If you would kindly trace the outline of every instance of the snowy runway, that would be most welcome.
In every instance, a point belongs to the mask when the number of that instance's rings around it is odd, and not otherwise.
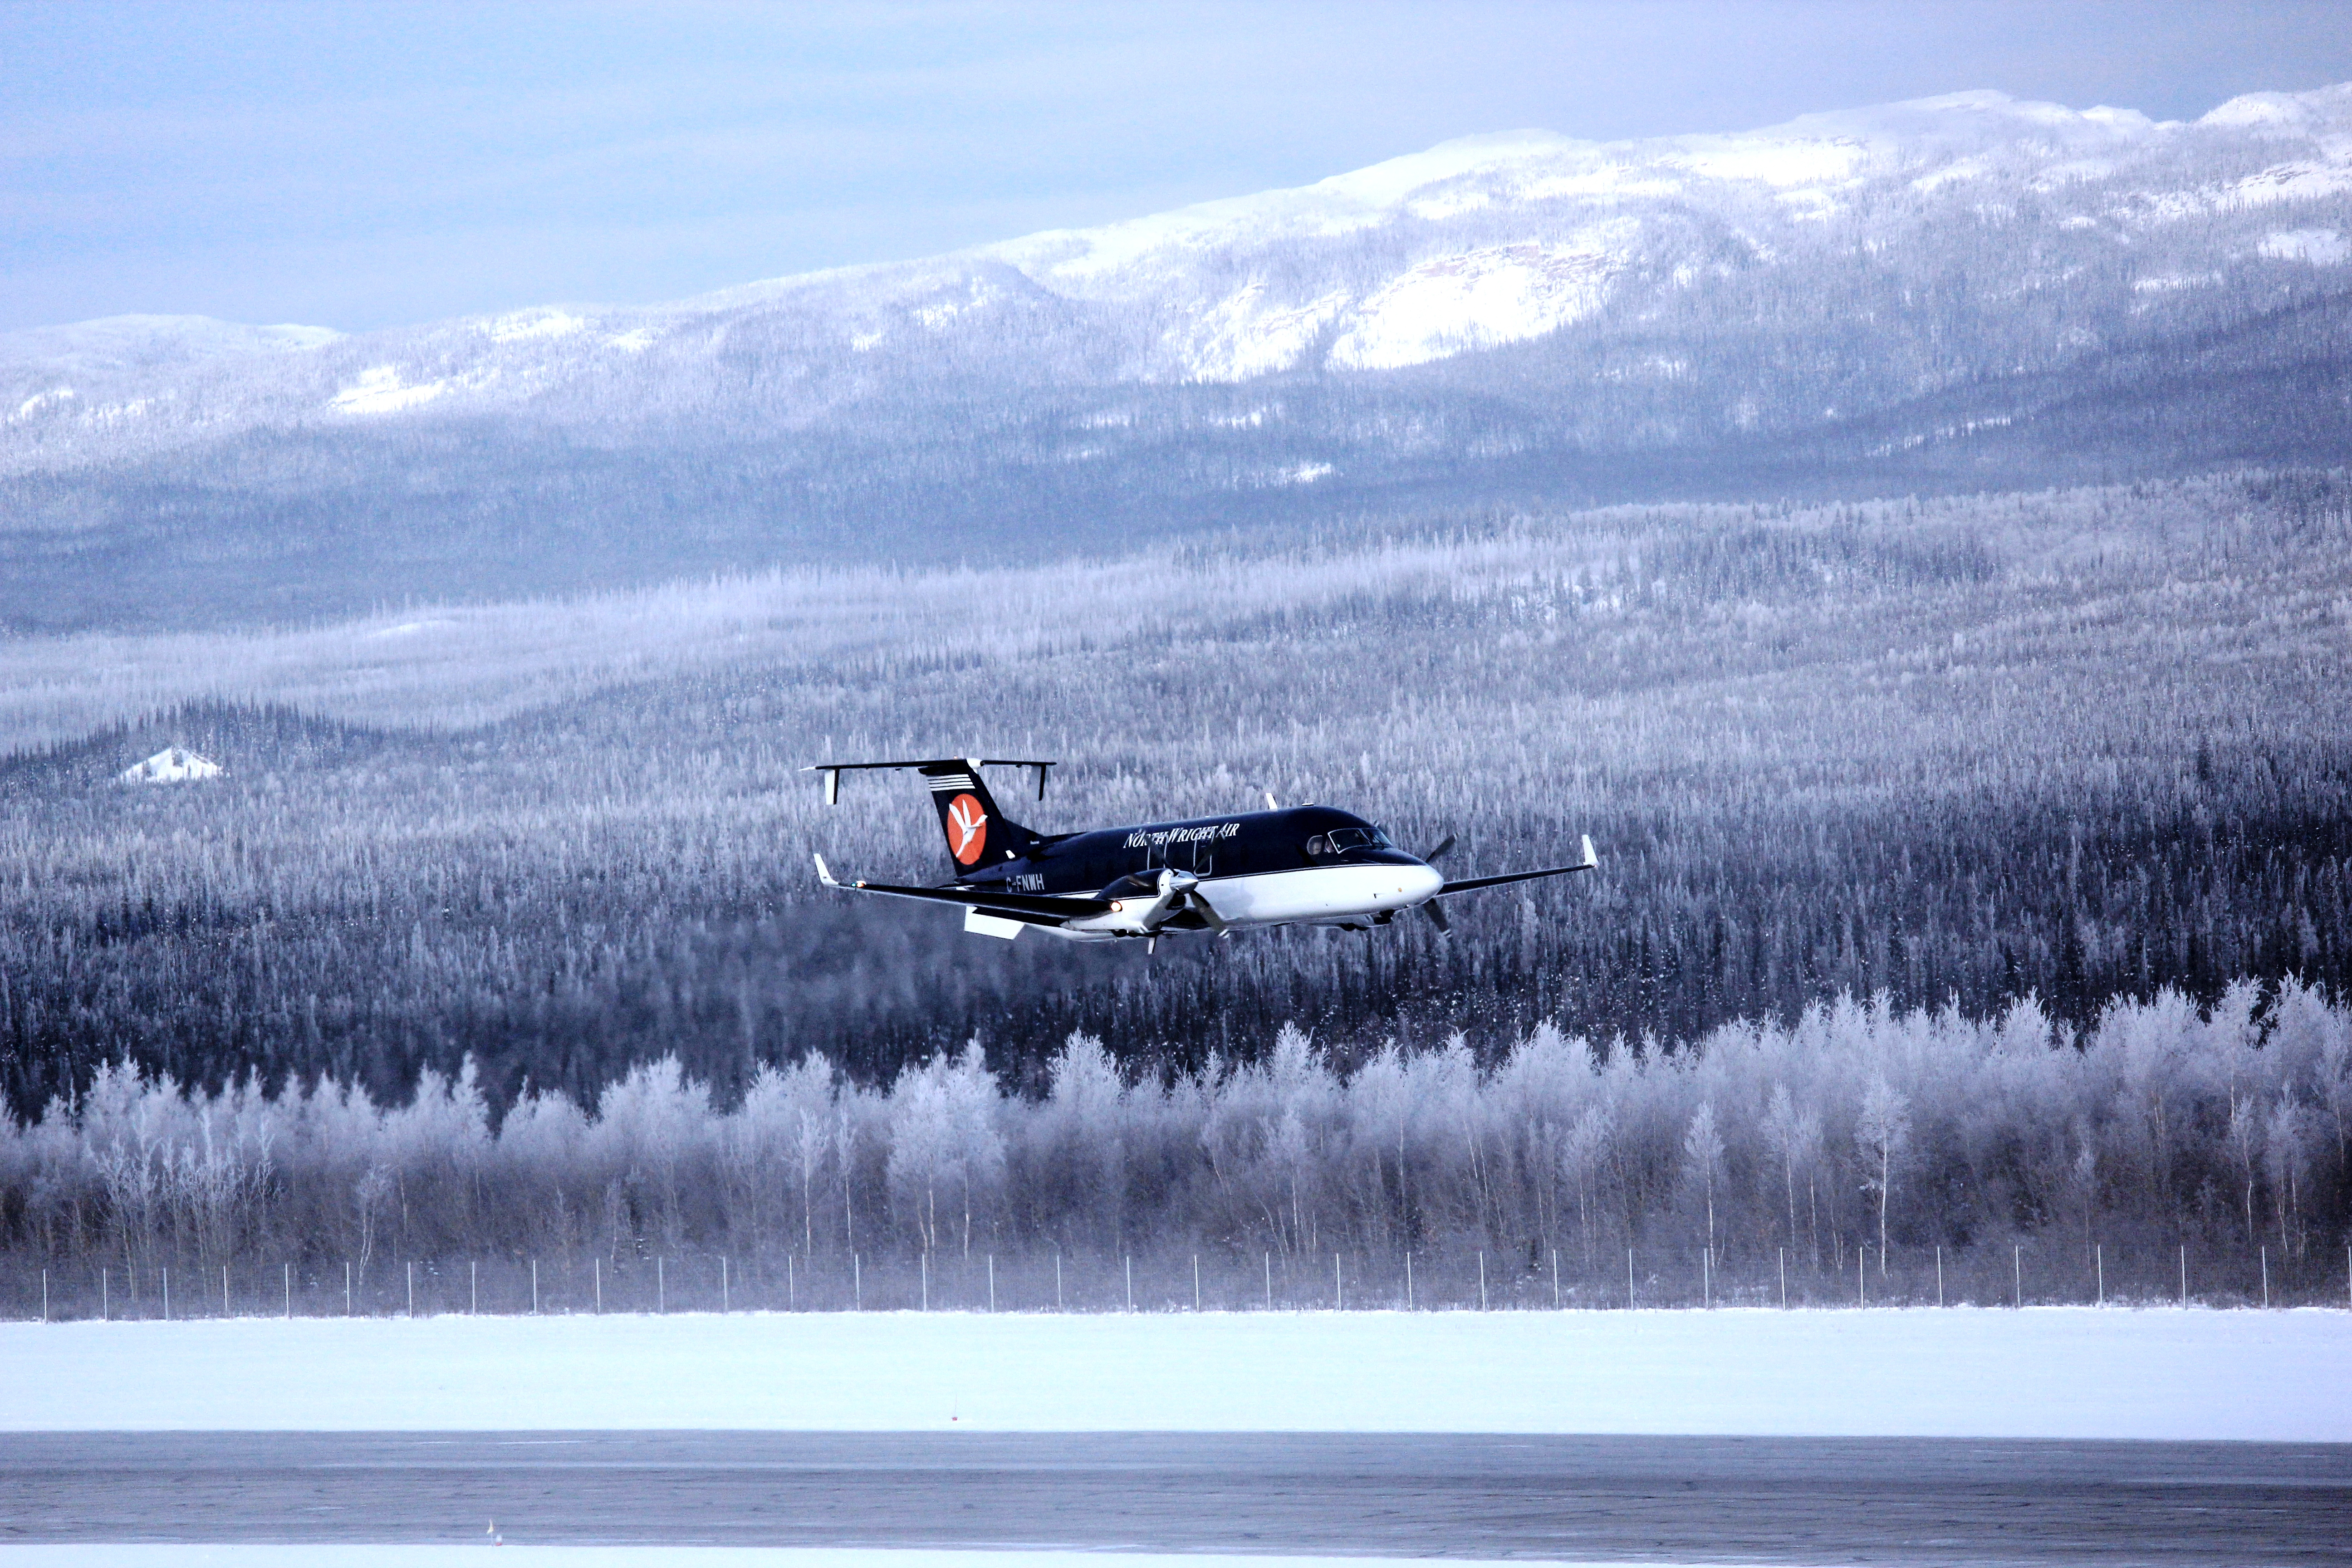
[[[2352,1312],[2039,1309],[2022,1310],[1219,1313],[1079,1316],[869,1313],[0,1324],[0,1568],[417,1568],[487,1544],[492,1520],[516,1559],[554,1568],[1068,1568],[1102,1551],[1247,1568],[1369,1553],[1526,1562],[2189,1563],[2328,1560],[2352,1534]]]
[[[785,1431],[1279,1431],[1911,1436],[2352,1442],[2352,1312],[2054,1309],[1992,1310],[1139,1314],[1076,1316],[877,1313],[320,1320],[0,1325],[0,1430],[464,1431],[725,1429]]]
[[[0,1525],[13,1539],[68,1543],[280,1542],[337,1554],[390,1541],[462,1550],[492,1538],[534,1546],[1004,1551],[1030,1559],[1085,1551],[1200,1553],[1215,1560],[1268,1552],[1572,1561],[2127,1563],[2336,1560],[2352,1529],[2352,1448],[2340,1445],[2082,1443],[1917,1438],[1756,1438],[1303,1433],[65,1433],[18,1435],[0,1455]]]

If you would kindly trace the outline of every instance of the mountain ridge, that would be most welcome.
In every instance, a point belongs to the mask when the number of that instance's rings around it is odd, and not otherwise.
[[[933,326],[973,307],[947,296],[998,262],[1070,299],[1128,301],[1172,278],[1189,283],[1181,263],[1202,252],[1337,237],[1408,219],[1428,221],[1562,201],[1616,200],[1622,234],[1624,200],[1688,195],[1691,185],[1769,189],[1772,200],[1822,216],[1877,175],[1920,171],[1911,183],[1921,195],[1988,179],[1983,156],[2022,150],[2043,160],[2045,195],[2061,184],[2094,185],[2116,171],[2062,154],[2146,153],[2182,135],[2207,130],[2276,142],[2308,140],[2317,158],[2268,163],[2225,187],[2135,192],[2144,223],[2177,220],[2205,205],[2323,202],[2352,193],[2352,83],[2297,94],[2255,93],[2230,100],[2196,121],[2155,121],[2133,110],[2075,110],[1985,90],[1805,116],[1759,130],[1598,142],[1530,130],[1467,136],[1304,185],[1224,198],[1088,228],[1052,230],[908,262],[868,263],[763,279],[646,306],[554,303],[348,335],[325,327],[241,325],[199,317],[129,316],[0,334],[0,371],[22,374],[36,363],[87,350],[89,335],[134,342],[136,327],[183,325],[222,354],[264,352],[263,336],[279,334],[287,349],[386,344],[468,331],[495,345],[593,335],[604,346],[634,354],[694,318],[778,303],[856,285],[880,285],[886,296],[938,293],[912,314]],[[326,405],[351,414],[398,412],[467,388],[411,381],[364,383],[372,367],[340,382]],[[2335,257],[2324,229],[2280,229],[2272,259]],[[1194,373],[1189,379],[1239,379],[1294,367],[1296,353],[1259,365],[1238,363],[1225,375]],[[1564,249],[1533,237],[1435,258],[1454,261],[1536,246],[1559,257]],[[1246,307],[1242,289],[1193,306],[1231,315]],[[1475,333],[1423,358],[1445,357],[1517,337],[1477,342]],[[873,347],[871,332],[851,331],[855,353]],[[1393,363],[1359,357],[1358,368],[1391,368]],[[1495,265],[1526,268],[1530,261],[1506,257]],[[1570,320],[1536,317],[1538,331]],[[1391,291],[1411,271],[1382,279]],[[1314,299],[1282,307],[1312,311]]]
[[[2352,457],[2352,364],[2338,327],[2352,290],[2352,85],[2236,98],[2191,122],[1970,93],[1813,115],[1750,132],[1599,143],[1528,131],[1461,139],[1313,184],[928,258],[767,279],[655,307],[544,306],[358,334],[136,317],[0,336],[0,478],[14,486],[0,554],[26,582],[64,583],[90,565],[236,559],[322,608],[385,584],[424,596],[486,591],[468,563],[493,563],[501,592],[602,560],[619,578],[919,548],[942,528],[983,554],[1100,547],[1107,532],[1146,537],[1412,505],[1484,507],[1553,486],[1580,500],[1767,492],[1791,482],[1886,488],[2050,482],[2249,463],[2336,467]],[[2227,395],[2202,400],[2180,372],[2233,341]],[[2135,376],[2163,391],[2160,419],[2133,413]],[[0,596],[0,620],[26,624],[31,590]],[[75,616],[111,614],[88,589]]]

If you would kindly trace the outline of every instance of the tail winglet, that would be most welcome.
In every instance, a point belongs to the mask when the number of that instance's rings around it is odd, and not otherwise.
[[[1579,869],[1598,870],[1598,861],[1591,837],[1585,834],[1582,837],[1583,859]]]
[[[821,854],[813,855],[817,874],[824,886],[830,888],[836,888],[841,886],[831,872]]]

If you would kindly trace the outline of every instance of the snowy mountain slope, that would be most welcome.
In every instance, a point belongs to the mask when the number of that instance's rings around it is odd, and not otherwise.
[[[2059,293],[2081,348],[2105,335],[2101,315],[2193,312],[2195,297],[2236,287],[2274,290],[2344,267],[2352,233],[2352,87],[2235,99],[2194,123],[2155,123],[2130,110],[2067,109],[1980,92],[1804,119],[1750,133],[1598,144],[1537,132],[1469,138],[1305,187],[1223,201],[1091,230],[1050,233],[929,263],[815,274],[653,308],[550,308],[344,338],[318,329],[240,327],[186,318],[124,318],[0,337],[0,461],[14,468],[125,451],[186,429],[456,411],[541,412],[559,419],[653,412],[675,399],[720,401],[746,357],[816,409],[847,388],[990,347],[1049,380],[1235,381],[1300,369],[1386,370],[1530,339],[1601,313],[1631,319],[1734,278],[1801,288],[1828,262],[1923,282],[1964,266],[1987,298]],[[1097,353],[1049,341],[1026,357],[1019,337],[1040,309],[1103,339]]]
[[[1562,463],[1625,473],[1738,467],[1769,447],[1788,473],[1831,448],[1894,459],[1962,447],[1976,466],[2009,464],[2025,429],[2044,455],[2071,440],[2033,408],[2132,395],[2131,377],[2192,363],[2216,334],[2236,334],[2254,391],[2218,403],[2175,386],[2199,437],[2149,436],[2149,461],[2341,460],[2351,443],[2323,417],[2282,449],[2272,396],[2326,412],[2348,383],[2334,318],[2352,295],[2352,86],[2236,99],[2191,123],[1972,93],[1801,119],[1753,132],[1598,143],[1533,132],[1469,138],[1307,185],[915,262],[783,278],[656,307],[551,307],[362,334],[134,317],[0,336],[0,472],[28,487],[0,515],[0,537],[184,539],[207,517],[254,538],[285,532],[288,503],[347,510],[346,493],[429,533],[467,509],[506,509],[502,531],[562,530],[586,509],[644,498],[614,529],[728,538],[711,562],[805,553],[819,534],[860,548],[919,507],[969,516],[986,536],[1078,527],[1108,497],[1157,496],[1168,515],[1197,515],[1203,499],[1468,482],[1483,464],[1517,464],[1538,490]],[[585,451],[600,470],[593,505],[577,491]]]

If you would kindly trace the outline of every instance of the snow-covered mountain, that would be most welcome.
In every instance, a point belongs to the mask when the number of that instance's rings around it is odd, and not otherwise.
[[[165,486],[187,476],[214,498],[293,488],[289,444],[354,474],[425,443],[457,464],[499,445],[637,453],[657,468],[686,446],[745,451],[742,503],[809,530],[860,525],[879,453],[921,492],[971,493],[974,478],[1092,464],[1170,498],[1429,474],[1496,459],[1586,459],[1796,441],[1878,458],[1992,440],[2045,408],[2137,385],[2294,370],[2325,403],[2343,379],[2343,300],[2352,280],[2352,86],[2234,99],[2192,123],[1972,93],[1797,120],[1747,133],[1595,143],[1535,132],[1469,138],[1326,181],[1091,229],[1053,232],[929,260],[785,278],[659,307],[554,307],[363,334],[125,317],[0,337],[0,472],[36,479],[31,512],[83,529],[110,473]]]

